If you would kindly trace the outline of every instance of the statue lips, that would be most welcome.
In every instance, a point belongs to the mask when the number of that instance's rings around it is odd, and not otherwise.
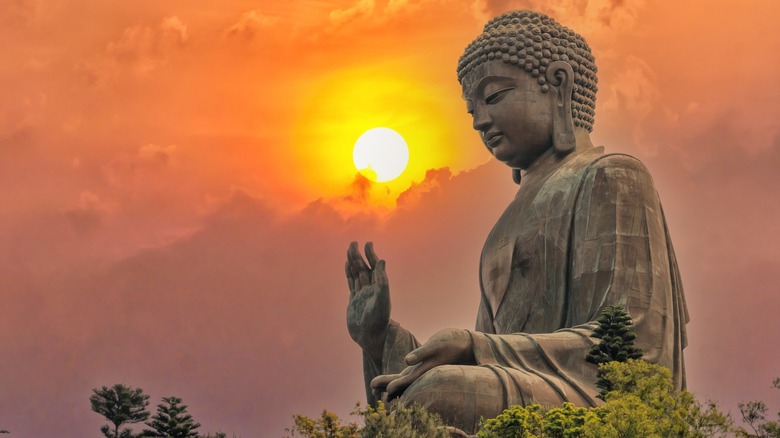
[[[498,145],[503,137],[503,132],[489,132],[483,136],[485,144],[491,149]]]

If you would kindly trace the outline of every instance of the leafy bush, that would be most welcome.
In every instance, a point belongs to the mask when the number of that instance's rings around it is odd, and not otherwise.
[[[370,406],[363,408],[358,404],[352,414],[362,418],[364,424],[361,428],[356,422],[342,424],[337,415],[324,410],[319,419],[314,419],[300,415],[293,415],[294,426],[285,430],[290,434],[287,438],[295,437],[318,438],[449,438],[449,433],[438,416],[425,410],[417,405],[410,408],[395,405],[389,410],[384,403],[379,402],[376,408]]]

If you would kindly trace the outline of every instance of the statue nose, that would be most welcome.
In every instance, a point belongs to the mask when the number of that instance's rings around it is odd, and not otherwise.
[[[475,111],[473,117],[473,128],[478,131],[486,132],[488,127],[490,126],[491,121],[490,117],[487,116],[486,111]]]

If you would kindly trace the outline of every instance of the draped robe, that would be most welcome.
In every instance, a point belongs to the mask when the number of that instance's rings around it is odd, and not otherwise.
[[[475,331],[470,331],[477,366],[440,366],[426,373],[407,389],[401,399],[405,403],[418,403],[442,414],[450,423],[466,430],[475,430],[480,417],[490,418],[512,404],[558,405],[566,401],[585,407],[598,405],[595,366],[585,361],[586,353],[598,340],[591,337],[600,309],[611,304],[625,307],[633,320],[637,346],[643,350],[645,360],[670,368],[676,388],[685,388],[683,349],[686,344],[687,311],[677,265],[661,205],[649,173],[636,158],[620,154],[603,155],[602,148],[586,148],[561,158],[549,153],[529,168],[517,193],[488,236],[481,255],[480,270],[481,299]],[[364,371],[369,402],[376,402],[367,384],[377,375],[397,373],[406,368],[402,358],[419,345],[413,336],[393,320],[388,330],[381,365],[364,354]]]

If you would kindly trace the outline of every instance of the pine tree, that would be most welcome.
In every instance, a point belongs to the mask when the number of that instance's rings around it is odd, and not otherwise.
[[[150,437],[169,438],[189,438],[198,436],[196,431],[201,425],[193,421],[192,416],[187,413],[187,406],[182,403],[182,399],[174,396],[162,398],[163,403],[157,405],[157,413],[153,416],[151,421],[144,423],[154,430],[144,430],[144,436]]]
[[[593,346],[589,351],[586,357],[587,361],[597,365],[613,361],[620,362],[625,362],[631,359],[641,359],[643,355],[642,350],[635,346],[636,335],[632,330],[633,323],[629,314],[621,306],[608,306],[603,308],[598,320],[598,325],[591,336],[600,339],[600,343]],[[604,378],[602,370],[598,370],[596,386],[602,390],[600,398],[612,389],[610,382]]]
[[[105,386],[98,389],[93,389],[93,394],[90,398],[91,407],[93,411],[102,415],[114,425],[114,430],[108,425],[101,426],[101,432],[108,438],[130,438],[134,436],[131,429],[125,427],[120,433],[120,426],[144,421],[150,416],[145,407],[149,404],[149,396],[143,393],[141,388],[131,388],[119,383],[110,388]]]
[[[636,347],[634,343],[636,336],[632,329],[633,323],[627,312],[621,306],[606,306],[602,311],[598,319],[598,325],[591,336],[600,339],[600,343],[592,347],[586,357],[586,361],[596,364],[606,363],[611,361],[624,362],[630,359],[640,359],[643,354],[642,350]]]

